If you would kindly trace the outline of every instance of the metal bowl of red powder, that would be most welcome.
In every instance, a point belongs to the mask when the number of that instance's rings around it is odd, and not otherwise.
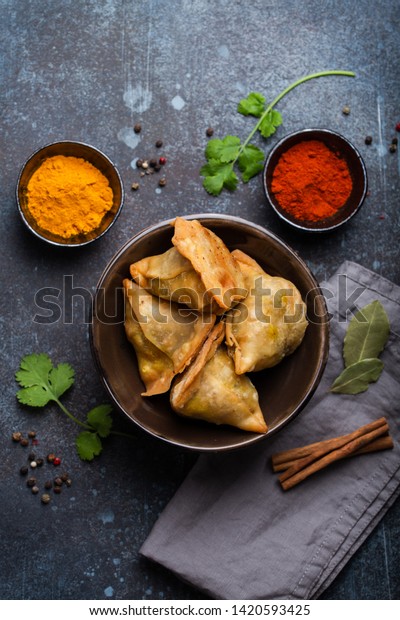
[[[264,188],[267,199],[279,217],[292,226],[303,231],[322,232],[333,230],[347,222],[358,212],[364,201],[368,185],[366,167],[358,150],[342,135],[327,129],[306,129],[288,135],[275,145],[266,160],[263,177]]]

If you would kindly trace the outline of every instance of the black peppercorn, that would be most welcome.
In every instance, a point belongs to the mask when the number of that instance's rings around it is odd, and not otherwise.
[[[38,467],[41,467],[43,465],[44,461],[44,459],[42,458],[36,458],[36,463]]]
[[[62,491],[62,490],[61,486],[56,486],[53,488],[53,492],[56,494],[60,494]]]
[[[23,437],[20,441],[20,445],[24,447],[26,447],[30,444],[29,443],[28,439],[24,438]]]
[[[164,187],[166,185],[167,181],[165,177],[163,177],[159,180],[158,184],[160,187]]]
[[[157,140],[155,144],[155,145],[157,148],[161,148],[163,145],[163,141],[161,140]]]
[[[28,456],[28,460],[30,461],[34,461],[36,457],[35,453],[31,452],[30,452]]]
[[[23,475],[27,475],[27,474],[29,470],[27,466],[22,466],[20,469],[20,474]]]
[[[68,481],[69,475],[68,477],[68,473],[64,472],[60,477],[60,480],[61,478],[62,482],[66,482],[67,479]]]
[[[391,153],[395,153],[397,150],[397,145],[393,143],[389,146],[389,150]]]
[[[150,159],[149,162],[150,167],[155,168],[155,166],[156,166],[158,162],[157,163],[157,159]]]
[[[49,480],[45,482],[44,487],[46,489],[51,489],[53,485],[53,484],[51,480]]]
[[[141,124],[140,123],[136,123],[134,126],[134,132],[137,134],[141,132],[142,128]]]
[[[372,142],[372,137],[370,136],[366,136],[365,139],[365,143],[366,145],[370,145]]]
[[[136,162],[136,166],[137,168],[141,168],[143,164],[143,160],[142,159],[138,159]]]
[[[63,481],[62,480],[60,477],[56,477],[54,480],[54,485],[57,486],[62,486]]]
[[[391,142],[393,144],[397,145],[398,143],[398,138],[396,137],[394,137]]]
[[[212,127],[208,127],[206,131],[207,138],[208,137],[209,137],[213,136],[214,132],[213,128]]]
[[[36,478],[32,477],[29,477],[27,481],[27,485],[28,487],[32,487],[36,485]]]
[[[28,433],[28,437],[32,439],[36,437],[36,432],[34,431],[29,431]]]

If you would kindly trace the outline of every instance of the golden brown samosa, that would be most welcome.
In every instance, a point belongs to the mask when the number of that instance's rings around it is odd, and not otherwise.
[[[214,233],[203,225],[197,220],[188,220],[178,216],[174,222],[174,235],[171,242],[185,258],[189,260],[193,268],[200,276],[207,292],[211,294],[213,299],[224,312],[233,306],[246,295],[242,273],[235,259],[223,241]]]
[[[173,364],[171,359],[146,338],[133,312],[133,311],[126,294],[125,299],[125,320],[124,325],[127,338],[134,348],[137,356],[139,374],[145,386],[146,390],[140,394],[143,396],[150,396],[167,392],[175,375]]]
[[[267,274],[255,260],[239,250],[234,250],[233,254],[241,269],[244,277],[245,287],[249,292],[246,298],[226,315],[226,341],[229,353],[234,361],[235,369],[238,374],[265,369],[276,365],[286,356],[294,352],[301,343],[308,324],[306,317],[306,307],[297,288],[289,281],[280,277],[273,277]]]
[[[130,265],[130,273],[133,279],[142,287],[160,297],[184,304],[193,309],[200,310],[209,309],[213,301],[211,294],[208,294],[200,276],[194,269],[190,261],[182,255],[175,247],[171,248],[162,254],[146,257]]]
[[[266,433],[267,427],[258,400],[258,395],[256,389],[247,376],[235,374],[233,362],[227,352],[223,342],[224,336],[224,325],[221,321],[213,329],[196,358],[186,369],[183,374],[175,379],[170,394],[170,400],[173,410],[181,416],[204,420],[216,424],[227,424],[249,432]]]
[[[158,298],[140,287],[134,282],[128,279],[123,279],[123,285],[130,305],[145,338],[149,341],[172,361],[174,373],[180,373],[196,354],[214,325],[217,316],[211,314],[201,314],[191,310],[183,310],[174,303]]]

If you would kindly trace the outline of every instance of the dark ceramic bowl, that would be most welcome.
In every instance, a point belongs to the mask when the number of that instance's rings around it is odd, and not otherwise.
[[[61,141],[44,146],[30,156],[22,168],[18,178],[16,192],[17,204],[22,220],[29,230],[37,237],[53,245],[67,247],[75,247],[88,244],[99,238],[107,232],[116,220],[122,208],[124,196],[123,187],[119,173],[115,166],[107,156],[94,147],[80,142],[70,141]],[[98,228],[85,235],[79,235],[66,239],[50,233],[40,228],[29,211],[27,196],[27,185],[32,175],[46,159],[57,155],[71,156],[85,159],[103,173],[108,180],[113,193],[113,204],[111,210],[106,214]]]
[[[266,161],[263,176],[263,186],[268,201],[281,220],[298,229],[311,232],[323,232],[335,229],[346,223],[358,212],[364,201],[368,188],[366,167],[360,154],[354,146],[342,135],[326,129],[306,129],[291,134],[279,141],[271,151]],[[301,142],[315,140],[322,142],[331,150],[342,157],[347,163],[351,176],[353,185],[351,193],[345,204],[332,216],[315,222],[297,219],[282,208],[271,187],[274,170],[281,156],[292,147]]]
[[[281,240],[260,226],[236,217],[210,214],[192,216],[219,235],[231,250],[237,248],[247,253],[262,265],[268,273],[285,277],[297,286],[307,304],[309,324],[303,342],[295,352],[274,368],[251,374],[251,379],[259,392],[260,405],[269,428],[267,435],[250,433],[227,426],[218,426],[180,417],[170,409],[168,394],[152,397],[142,397],[143,386],[138,371],[134,349],[127,340],[123,326],[124,308],[122,280],[129,276],[129,264],[144,257],[161,253],[170,248],[174,228],[167,222],[161,222],[142,231],[126,243],[109,263],[101,277],[95,294],[90,332],[92,352],[102,380],[112,400],[130,420],[150,434],[177,446],[200,451],[220,451],[233,449],[255,443],[274,434],[296,416],[308,401],[319,383],[327,360],[329,337],[329,326],[325,301],[316,281],[303,261]]]

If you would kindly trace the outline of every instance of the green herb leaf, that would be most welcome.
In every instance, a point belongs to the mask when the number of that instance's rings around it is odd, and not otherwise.
[[[263,167],[264,157],[264,153],[258,148],[253,145],[247,145],[243,150],[241,154],[238,159],[238,166],[242,174],[242,180],[247,183],[250,179],[261,171]]]
[[[231,164],[227,163],[221,163],[215,160],[211,160],[201,168],[200,174],[205,177],[203,184],[208,193],[216,196],[220,194],[223,188],[225,188],[232,191],[237,188],[238,178],[233,169]]]
[[[351,394],[353,395],[367,390],[369,383],[377,381],[382,371],[384,365],[382,361],[376,358],[369,359],[364,359],[351,365],[344,369],[331,386],[331,391],[337,393]]]
[[[17,397],[20,402],[31,406],[42,407],[52,400],[57,401],[62,394],[74,383],[74,371],[69,364],[61,364],[54,368],[48,355],[42,353],[27,355],[21,360],[20,369],[15,376],[17,381],[24,389],[17,391]]]
[[[276,130],[276,128],[282,124],[282,117],[280,113],[276,110],[272,110],[266,114],[262,120],[258,128],[261,134],[265,138],[267,138],[274,134]]]
[[[36,407],[44,407],[52,399],[48,392],[41,386],[36,385],[20,389],[17,393],[17,399],[21,404]]]
[[[243,173],[243,181],[246,182],[262,170],[261,160],[248,159],[244,152],[258,129],[263,137],[267,138],[274,134],[278,126],[282,124],[282,117],[275,109],[276,105],[290,92],[300,85],[310,80],[326,76],[338,75],[352,77],[356,76],[353,72],[332,70],[314,73],[297,80],[286,88],[267,106],[265,98],[261,93],[253,92],[239,102],[237,111],[244,116],[255,116],[258,120],[255,126],[244,141],[235,136],[228,136],[223,139],[213,139],[208,142],[205,150],[205,154],[210,166],[203,166],[200,173],[204,177],[203,186],[210,194],[218,196],[224,188],[232,191],[236,189],[238,183],[238,179],[234,171],[236,163]],[[223,164],[231,164],[227,167],[216,168]]]
[[[258,118],[262,115],[265,109],[265,97],[259,93],[253,92],[248,95],[246,99],[243,99],[239,102],[237,110],[240,113],[246,116],[250,115],[254,116]]]
[[[208,142],[205,153],[208,160],[215,160],[224,163],[232,162],[238,155],[240,147],[240,139],[237,137],[228,135],[223,140],[217,139],[213,139]]]
[[[350,322],[347,331],[344,341],[343,354],[346,367],[367,358],[377,358],[384,348],[389,336],[390,330],[390,326],[387,314],[382,304],[377,299],[357,312]]]
[[[77,436],[76,441],[76,446],[79,457],[83,460],[91,461],[94,457],[99,455],[102,450],[102,443],[97,433],[95,433],[88,431],[83,431]]]
[[[110,434],[112,426],[112,420],[111,416],[112,408],[109,404],[103,404],[98,406],[97,406],[90,411],[87,416],[87,422],[96,430],[100,437],[105,438]]]

